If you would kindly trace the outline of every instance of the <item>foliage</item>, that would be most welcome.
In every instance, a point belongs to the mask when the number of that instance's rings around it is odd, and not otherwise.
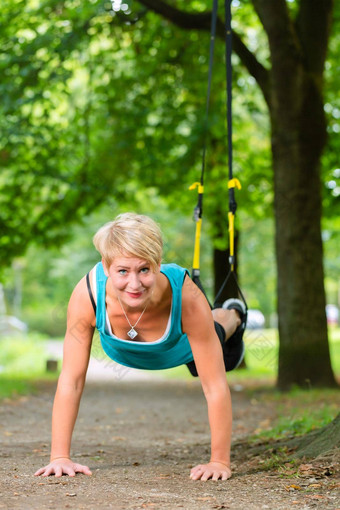
[[[328,50],[328,57],[325,68],[325,103],[324,107],[328,123],[328,144],[322,159],[322,164],[324,180],[324,185],[322,189],[324,198],[325,217],[333,216],[334,221],[337,217],[337,204],[339,200],[340,190],[340,175],[339,160],[338,156],[339,152],[340,112],[340,100],[338,92],[340,85],[340,79],[338,57],[340,53],[340,6],[336,2],[332,30],[332,35]],[[334,236],[339,233],[339,224],[334,231]]]
[[[46,0],[38,2],[4,2],[2,17],[0,66],[3,70],[0,88],[2,116],[0,127],[4,143],[0,151],[2,174],[0,181],[1,200],[2,262],[8,264],[13,256],[23,253],[30,243],[58,244],[69,236],[68,222],[79,220],[111,196],[124,201],[130,191],[125,182],[141,181],[143,187],[156,186],[177,207],[191,213],[194,196],[183,192],[199,176],[202,145],[205,129],[204,117],[207,80],[209,35],[195,30],[185,32],[136,3],[121,8],[118,1],[114,7],[96,0],[83,5],[76,1],[60,4]],[[239,207],[258,218],[266,211],[271,214],[272,190],[268,138],[269,127],[264,103],[253,78],[247,75],[234,54],[234,141],[235,173],[241,180],[244,189],[238,195]],[[206,217],[210,219],[211,233],[220,248],[225,248],[227,176],[226,153],[224,51],[223,41],[216,42],[208,147],[206,202]],[[234,3],[233,8],[233,24],[247,45],[264,65],[268,64],[267,42],[251,4]],[[330,149],[326,153],[335,155],[337,106],[337,86],[336,59],[339,43],[335,25],[327,67],[327,108],[330,113]],[[325,166],[334,166],[328,175],[326,205],[335,192],[331,188],[335,161],[325,155]],[[178,7],[204,12],[207,7],[206,2],[179,2]]]
[[[240,229],[239,266],[240,281],[244,283],[248,308],[253,308],[260,309],[266,317],[269,325],[271,318],[276,311],[275,292],[275,285],[276,281],[273,233],[274,229],[273,220],[269,218],[260,219],[248,215],[241,211],[239,215],[241,228]]]
[[[1,176],[0,181],[1,200],[2,262],[8,264],[13,256],[23,253],[30,243],[58,244],[69,236],[68,222],[79,220],[111,196],[123,202],[136,179],[145,187],[155,186],[168,197],[172,205],[190,214],[194,197],[183,191],[199,176],[202,145],[205,131],[204,115],[207,80],[209,34],[195,30],[185,32],[136,3],[112,6],[95,0],[84,5],[74,1],[59,5],[47,0],[38,2],[4,2],[0,35],[3,41],[0,65],[3,70],[0,87],[2,115],[0,125],[5,143],[0,151]],[[238,57],[234,56],[234,79],[233,106],[235,174],[241,179],[243,190],[237,195],[239,207],[255,218],[261,218],[266,210],[271,215],[272,191],[268,138],[268,121],[263,100],[256,87],[255,80],[244,72]],[[218,38],[216,43],[210,120],[209,125],[205,209],[213,237],[219,248],[225,248],[227,176],[225,110],[224,45]],[[233,8],[233,24],[247,45],[264,65],[268,64],[267,42],[251,4],[234,3]],[[335,65],[339,41],[335,28],[327,68],[327,95],[331,111],[330,142],[334,147],[337,110],[337,75]],[[206,2],[179,2],[178,7],[205,12]]]
[[[30,242],[47,245],[58,243],[68,236],[67,223],[78,219],[90,211],[105,197],[113,178],[105,169],[101,172],[101,182],[97,185],[97,174],[90,157],[89,130],[89,100],[86,88],[88,73],[84,73],[76,61],[80,58],[81,48],[75,50],[75,45],[81,41],[91,6],[74,8],[48,1],[40,3],[18,1],[5,3],[2,10],[1,53],[0,65],[2,72],[0,91],[2,102],[1,128],[3,144],[1,151],[2,174],[0,182],[1,192],[1,259],[5,264],[15,255],[23,253]]]
[[[199,176],[203,136],[209,35],[183,32],[152,13],[136,8],[133,13],[114,12],[101,2],[94,1],[82,6],[74,1],[62,5],[46,0],[41,2],[5,2],[3,11],[2,48],[0,66],[3,71],[0,87],[2,118],[0,125],[4,143],[0,150],[0,163],[3,169],[0,181],[1,199],[2,261],[7,264],[13,256],[22,254],[30,242],[56,245],[69,236],[69,221],[78,221],[110,196],[121,201],[127,198],[129,187],[137,179],[144,187],[155,186],[177,207],[185,207],[194,199],[183,191]],[[225,96],[223,60],[223,46],[220,42],[216,49],[215,68],[209,131],[212,144],[208,152],[208,166],[207,217],[213,218],[214,236],[219,238],[226,229],[226,135],[224,123]],[[260,97],[253,83],[236,64],[235,69],[236,86],[234,111],[237,128],[235,135],[236,175],[242,166],[256,168],[259,176],[262,168],[269,167],[265,156],[268,152],[267,123]],[[253,116],[264,126],[263,131],[253,129]],[[259,187],[253,185],[247,188],[249,200]]]
[[[324,199],[323,236],[325,251],[325,264],[326,286],[328,301],[330,303],[338,304],[338,284],[340,277],[340,221],[338,213],[338,207],[340,192],[339,146],[340,118],[340,98],[338,92],[340,85],[340,79],[338,59],[340,52],[340,6],[336,4],[332,31],[325,71],[325,103],[324,108],[327,116],[328,126],[328,143],[322,159],[322,164],[324,181],[322,189]]]

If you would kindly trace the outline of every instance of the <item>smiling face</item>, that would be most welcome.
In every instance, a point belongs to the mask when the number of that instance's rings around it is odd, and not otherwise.
[[[110,279],[115,294],[125,306],[133,308],[143,307],[150,298],[156,284],[157,273],[152,268],[150,262],[139,258],[128,256],[117,256],[113,261],[109,268],[105,267],[105,263],[103,262],[105,273]]]

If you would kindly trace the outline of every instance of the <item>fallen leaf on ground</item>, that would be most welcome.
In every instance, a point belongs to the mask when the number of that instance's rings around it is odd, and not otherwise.
[[[301,487],[297,485],[293,484],[288,486],[287,486],[284,488],[288,491],[292,490],[290,489],[297,490],[303,490],[302,487]]]
[[[299,471],[303,472],[310,471],[315,468],[314,467],[313,464],[301,464],[299,467]]]

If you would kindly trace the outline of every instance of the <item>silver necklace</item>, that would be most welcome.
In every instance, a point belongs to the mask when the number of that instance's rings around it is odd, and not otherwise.
[[[131,339],[132,341],[138,334],[138,333],[135,329],[135,328],[141,319],[149,303],[148,302],[140,315],[138,319],[134,325],[131,324],[126,313],[122,304],[118,296],[117,297],[117,298],[124,314],[127,321],[131,329],[127,332],[127,334]]]

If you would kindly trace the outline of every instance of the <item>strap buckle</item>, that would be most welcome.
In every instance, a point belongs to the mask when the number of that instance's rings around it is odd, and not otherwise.
[[[203,194],[204,192],[204,185],[203,185],[199,182],[194,182],[189,188],[189,190],[196,190],[194,189],[198,188],[198,192],[199,194]]]

